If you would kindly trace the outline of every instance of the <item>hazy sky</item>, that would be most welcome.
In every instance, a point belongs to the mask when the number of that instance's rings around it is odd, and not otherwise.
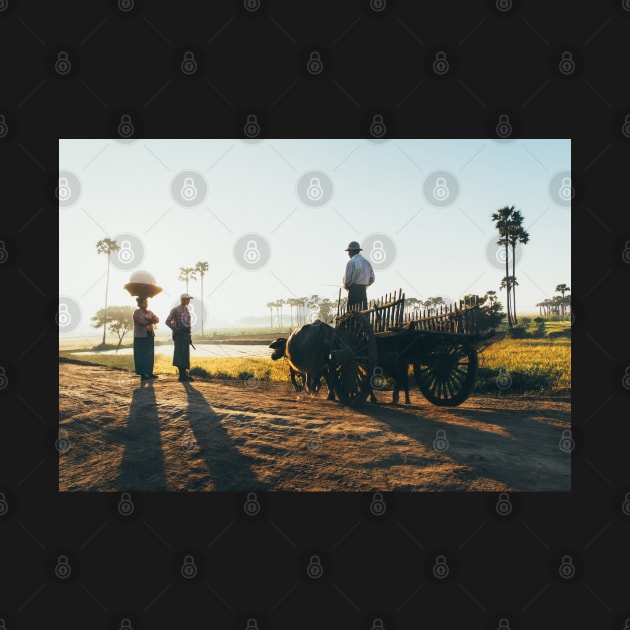
[[[358,240],[375,267],[376,283],[367,290],[370,299],[401,289],[408,295],[424,300],[438,295],[451,302],[467,294],[495,290],[505,306],[505,292],[498,290],[504,271],[491,214],[506,204],[522,211],[531,241],[517,252],[517,312],[538,312],[536,304],[553,296],[557,283],[571,284],[571,152],[570,140],[336,140],[146,140],[72,139],[59,141],[59,260],[61,333],[74,334],[89,327],[91,317],[104,305],[107,256],[97,254],[96,243],[105,237],[116,238],[122,249],[111,257],[108,305],[136,305],[124,287],[134,270],[145,269],[153,274],[164,291],[149,302],[162,321],[186,287],[178,278],[180,267],[194,267],[197,261],[206,261],[210,268],[204,279],[205,330],[248,316],[269,316],[268,301],[318,294],[337,302],[349,241]],[[195,309],[200,303],[200,281],[189,283]]]

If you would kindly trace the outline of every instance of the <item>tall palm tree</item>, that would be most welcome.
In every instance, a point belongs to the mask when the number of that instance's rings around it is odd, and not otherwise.
[[[512,286],[512,311],[514,323],[517,323],[515,300],[515,287],[518,284],[515,280],[516,276],[515,276],[516,246],[518,243],[525,244],[529,243],[529,233],[523,228],[523,216],[521,211],[517,210],[512,213],[512,220],[510,228],[510,232],[508,238],[512,251],[512,275],[514,279]]]
[[[201,280],[201,308],[202,312],[201,323],[201,335],[204,336],[203,323],[203,313],[204,303],[203,301],[204,297],[203,280],[205,273],[209,270],[208,262],[204,261],[199,261],[201,262],[197,262],[194,269],[196,273],[199,273]]]
[[[98,254],[107,254],[107,276],[106,281],[105,304],[105,309],[107,309],[109,276],[110,266],[110,258],[111,252],[119,250],[120,248],[116,241],[107,237],[97,242],[96,246]],[[102,344],[105,345],[105,340],[107,321],[104,322],[103,329],[103,337]]]
[[[558,292],[562,294],[562,313],[563,317],[564,317],[566,310],[565,293],[566,293],[570,291],[570,287],[569,287],[565,284],[560,284],[555,287],[555,292]]]
[[[506,289],[508,301],[510,300],[510,296],[512,292],[512,286],[516,281],[513,276],[506,276],[501,280],[500,289]],[[515,323],[515,319],[509,320],[510,312],[508,309],[508,325],[511,329],[513,323]]]
[[[189,288],[189,280],[196,280],[196,272],[195,268],[189,267],[180,267],[180,273],[178,279],[186,283],[186,291],[188,294]]]
[[[511,329],[512,324],[511,291],[511,287],[509,269],[509,255],[510,233],[514,210],[514,206],[511,207],[505,206],[492,214],[492,219],[495,223],[495,226],[499,233],[500,238],[496,243],[504,248],[505,266],[505,275],[500,288],[506,288],[507,294],[506,305],[507,311],[508,325]]]

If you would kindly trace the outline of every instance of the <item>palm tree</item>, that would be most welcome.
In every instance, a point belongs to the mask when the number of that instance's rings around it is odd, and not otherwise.
[[[494,304],[497,298],[496,297],[496,292],[491,290],[486,292],[486,294],[488,297],[490,304],[491,308]]]
[[[523,219],[522,213],[518,210],[515,210],[512,215],[512,220],[510,228],[510,232],[508,238],[512,251],[512,275],[514,279],[516,278],[515,273],[515,267],[516,255],[515,251],[517,243],[526,244],[529,242],[529,234],[522,225]],[[515,287],[518,284],[515,280],[512,285],[512,310],[514,323],[517,323],[515,303]]]
[[[283,326],[283,322],[282,318],[283,310],[282,308],[285,303],[286,302],[282,299],[277,300],[277,304],[279,312],[279,326],[281,327]]]
[[[277,322],[279,327],[283,327],[282,316],[282,308],[285,303],[286,302],[282,299],[277,299],[273,304],[277,311]]]
[[[275,307],[275,303],[274,302],[270,302],[266,305],[270,310],[270,327],[273,328],[273,308]]]
[[[495,226],[499,233],[500,237],[496,244],[504,247],[505,267],[505,276],[502,281],[501,288],[506,288],[507,294],[506,306],[507,310],[508,325],[511,329],[512,324],[511,305],[511,284],[509,278],[509,250],[511,229],[513,218],[514,206],[510,207],[505,206],[492,214],[492,219],[495,223]]]
[[[295,298],[289,298],[285,301],[290,307],[290,316],[291,326],[293,329],[293,307],[298,305],[298,300]]]
[[[563,305],[562,302],[562,298],[559,296],[554,296],[551,301],[554,312],[559,318],[561,314],[561,309]]]
[[[553,311],[553,302],[551,299],[547,298],[542,302],[544,312],[546,317],[548,317],[552,315]]]
[[[289,305],[289,312],[291,315],[291,328],[293,328],[293,298],[287,298],[284,302],[284,303]]]
[[[96,246],[98,254],[107,254],[107,276],[106,281],[105,304],[105,309],[107,309],[110,262],[110,258],[111,252],[119,250],[120,248],[116,241],[109,238],[105,238],[97,242]],[[106,328],[107,322],[105,322],[103,326],[103,338],[102,343],[104,346],[105,342]]]
[[[178,279],[186,283],[186,291],[188,294],[189,286],[189,280],[196,280],[196,272],[195,268],[189,267],[180,267],[180,273]]]
[[[569,292],[570,288],[565,284],[560,284],[555,287],[555,292],[558,292],[562,294],[562,313],[563,317],[564,317],[566,310],[565,293]]]
[[[510,295],[512,294],[512,290],[513,284],[517,284],[516,279],[512,276],[506,276],[501,280],[500,289],[506,289],[507,293],[507,298],[508,304],[510,301]],[[508,316],[508,325],[511,329],[513,323],[517,323],[515,319],[510,320],[510,312],[509,307],[507,312]]]
[[[209,267],[207,261],[201,261],[197,262],[194,269],[196,273],[199,273],[201,280],[201,308],[202,312],[201,323],[201,335],[204,336],[203,323],[203,300],[204,296],[203,281],[204,276],[207,271]]]
[[[299,297],[294,299],[294,303],[296,310],[296,327],[304,323],[304,310],[306,305],[307,297]]]

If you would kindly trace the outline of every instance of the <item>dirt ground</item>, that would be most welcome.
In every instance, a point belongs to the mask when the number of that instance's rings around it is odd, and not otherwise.
[[[517,396],[490,397],[473,395],[458,408],[434,407],[416,388],[410,391],[412,405],[391,405],[391,392],[378,392],[379,405],[364,403],[354,409],[326,399],[325,385],[316,398],[296,393],[290,383],[196,379],[191,383],[179,383],[175,375],[162,375],[153,381],[143,381],[128,372],[102,367],[59,362],[60,467],[59,491],[431,491],[571,491],[570,454],[559,449],[564,430],[570,429],[570,399]]]

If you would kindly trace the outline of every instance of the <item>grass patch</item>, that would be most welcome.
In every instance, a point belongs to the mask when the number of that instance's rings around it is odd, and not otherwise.
[[[289,369],[285,361],[273,361],[269,358],[195,358],[191,357],[190,375],[202,378],[211,378],[235,380],[255,379],[261,381],[272,381],[289,382]],[[81,353],[80,363],[85,364],[101,365],[111,368],[134,371],[133,355],[105,355],[86,353]],[[155,374],[178,375],[178,369],[172,365],[172,358],[159,355],[155,357],[154,370]],[[66,350],[59,353],[60,360],[76,363],[80,362]]]
[[[490,344],[479,353],[479,373],[475,391],[481,393],[497,393],[501,391],[505,393],[568,393],[571,386],[571,346],[569,337],[560,337],[551,342],[546,339],[505,339],[495,344]]]

